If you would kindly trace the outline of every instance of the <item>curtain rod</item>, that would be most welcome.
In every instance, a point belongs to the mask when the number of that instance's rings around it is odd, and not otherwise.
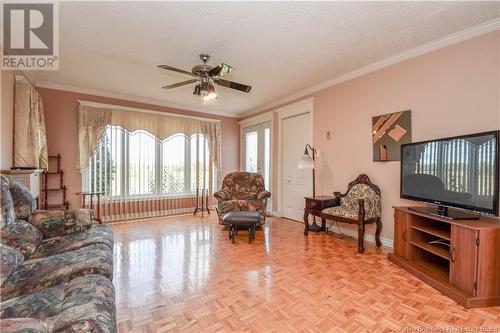
[[[80,106],[85,106],[101,108],[111,108],[125,111],[138,112],[154,114],[166,116],[170,116],[191,119],[200,120],[210,122],[220,122],[220,120],[216,119],[207,118],[194,116],[184,115],[176,113],[164,112],[145,109],[131,107],[109,104],[96,102],[81,100],[77,100]]]

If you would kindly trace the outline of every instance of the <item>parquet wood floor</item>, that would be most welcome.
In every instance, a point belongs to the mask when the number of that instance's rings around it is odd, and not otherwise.
[[[375,332],[489,332],[500,332],[500,307],[467,310],[387,260],[387,249],[380,250],[368,242],[365,254],[357,254],[355,239],[310,233],[310,237],[304,237],[302,224],[279,218],[270,218],[263,230],[258,230],[256,240],[248,245],[246,232],[240,232],[234,245],[227,238],[227,231],[217,224],[215,217],[203,218],[186,215],[112,225],[115,236],[115,277],[118,327],[120,332]]]

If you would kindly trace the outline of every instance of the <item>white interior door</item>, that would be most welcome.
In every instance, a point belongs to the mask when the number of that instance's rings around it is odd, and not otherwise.
[[[265,184],[265,189],[271,191],[271,122],[267,121],[253,126],[243,128],[242,133],[242,142],[243,170],[249,172],[254,172],[259,173],[263,176]],[[267,205],[268,211],[271,211],[271,200],[269,200]]]
[[[282,189],[283,197],[282,204],[284,217],[295,220],[302,221],[304,212],[304,197],[312,195],[312,170],[302,170],[298,168],[299,161],[303,155],[305,146],[310,140],[310,113],[306,113],[299,115],[290,117],[282,120]]]

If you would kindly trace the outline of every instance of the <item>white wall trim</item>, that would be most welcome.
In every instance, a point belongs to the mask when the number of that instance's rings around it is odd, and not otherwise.
[[[165,116],[169,116],[181,118],[192,119],[200,120],[208,122],[220,122],[220,120],[216,119],[200,117],[185,115],[177,113],[157,111],[146,109],[130,107],[111,104],[94,102],[92,101],[80,100],[76,101],[82,106],[86,106],[98,108],[109,108],[126,111],[146,113],[155,114]]]
[[[248,118],[239,121],[240,127],[248,127],[252,126],[268,121],[272,121],[273,117],[274,111],[270,111],[265,113],[264,113]]]
[[[500,29],[500,18],[494,19],[449,35],[402,52],[384,59],[359,68],[355,70],[297,92],[278,100],[249,110],[239,115],[242,117],[248,117],[254,114],[277,107],[294,100],[341,83],[392,65],[454,44]]]
[[[66,91],[75,93],[92,95],[129,101],[166,107],[174,108],[184,110],[216,115],[221,116],[235,118],[240,118],[240,115],[225,112],[207,108],[169,102],[164,100],[151,98],[146,98],[110,92],[87,88],[78,87],[70,85],[61,84],[45,81],[35,82],[35,87],[38,87],[52,89]]]
[[[290,117],[306,113],[309,111],[304,112],[303,110],[297,110],[298,107],[303,106],[306,108],[309,108],[310,112],[312,113],[314,101],[314,97],[310,97],[282,107],[275,110],[278,114],[278,118],[281,120]]]
[[[275,110],[278,114],[278,155],[277,153],[278,161],[278,183],[277,194],[278,198],[277,203],[278,203],[277,212],[282,217],[283,209],[283,186],[282,163],[283,146],[282,131],[282,125],[284,119],[308,113],[310,114],[310,121],[308,125],[310,126],[310,144],[313,145],[313,136],[314,102],[314,97],[310,97]],[[298,149],[302,149],[302,147],[298,147]]]
[[[274,112],[271,111],[239,122],[240,126],[240,171],[244,171],[243,167],[244,165],[244,156],[245,151],[244,146],[244,129],[250,127],[255,126],[266,122],[270,122],[270,168],[269,173],[270,177],[269,182],[269,186],[268,191],[273,192],[273,174],[274,162],[275,158],[274,153],[275,148],[274,147],[274,115],[273,117]],[[271,198],[271,209],[273,208]]]
[[[342,228],[341,230],[342,234],[355,238],[357,240],[358,235],[357,230],[351,229]],[[391,239],[383,237],[380,238],[380,239],[383,246],[390,247],[388,248],[393,248],[393,243],[395,242]],[[365,235],[364,240],[371,243],[375,244],[376,243],[374,234],[369,233],[365,233]],[[335,230],[331,230],[331,232],[333,232],[337,234],[340,234]]]

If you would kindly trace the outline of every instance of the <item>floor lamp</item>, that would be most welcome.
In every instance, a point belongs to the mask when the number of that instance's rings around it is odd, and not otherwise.
[[[313,197],[316,197],[315,188],[315,156],[318,155],[318,151],[315,148],[308,144],[306,144],[304,154],[300,160],[298,165],[299,169],[312,170],[313,193]],[[315,216],[312,223],[309,228],[310,231],[317,232],[321,231],[322,227],[316,224]],[[311,152],[312,157],[309,154],[309,149]]]

